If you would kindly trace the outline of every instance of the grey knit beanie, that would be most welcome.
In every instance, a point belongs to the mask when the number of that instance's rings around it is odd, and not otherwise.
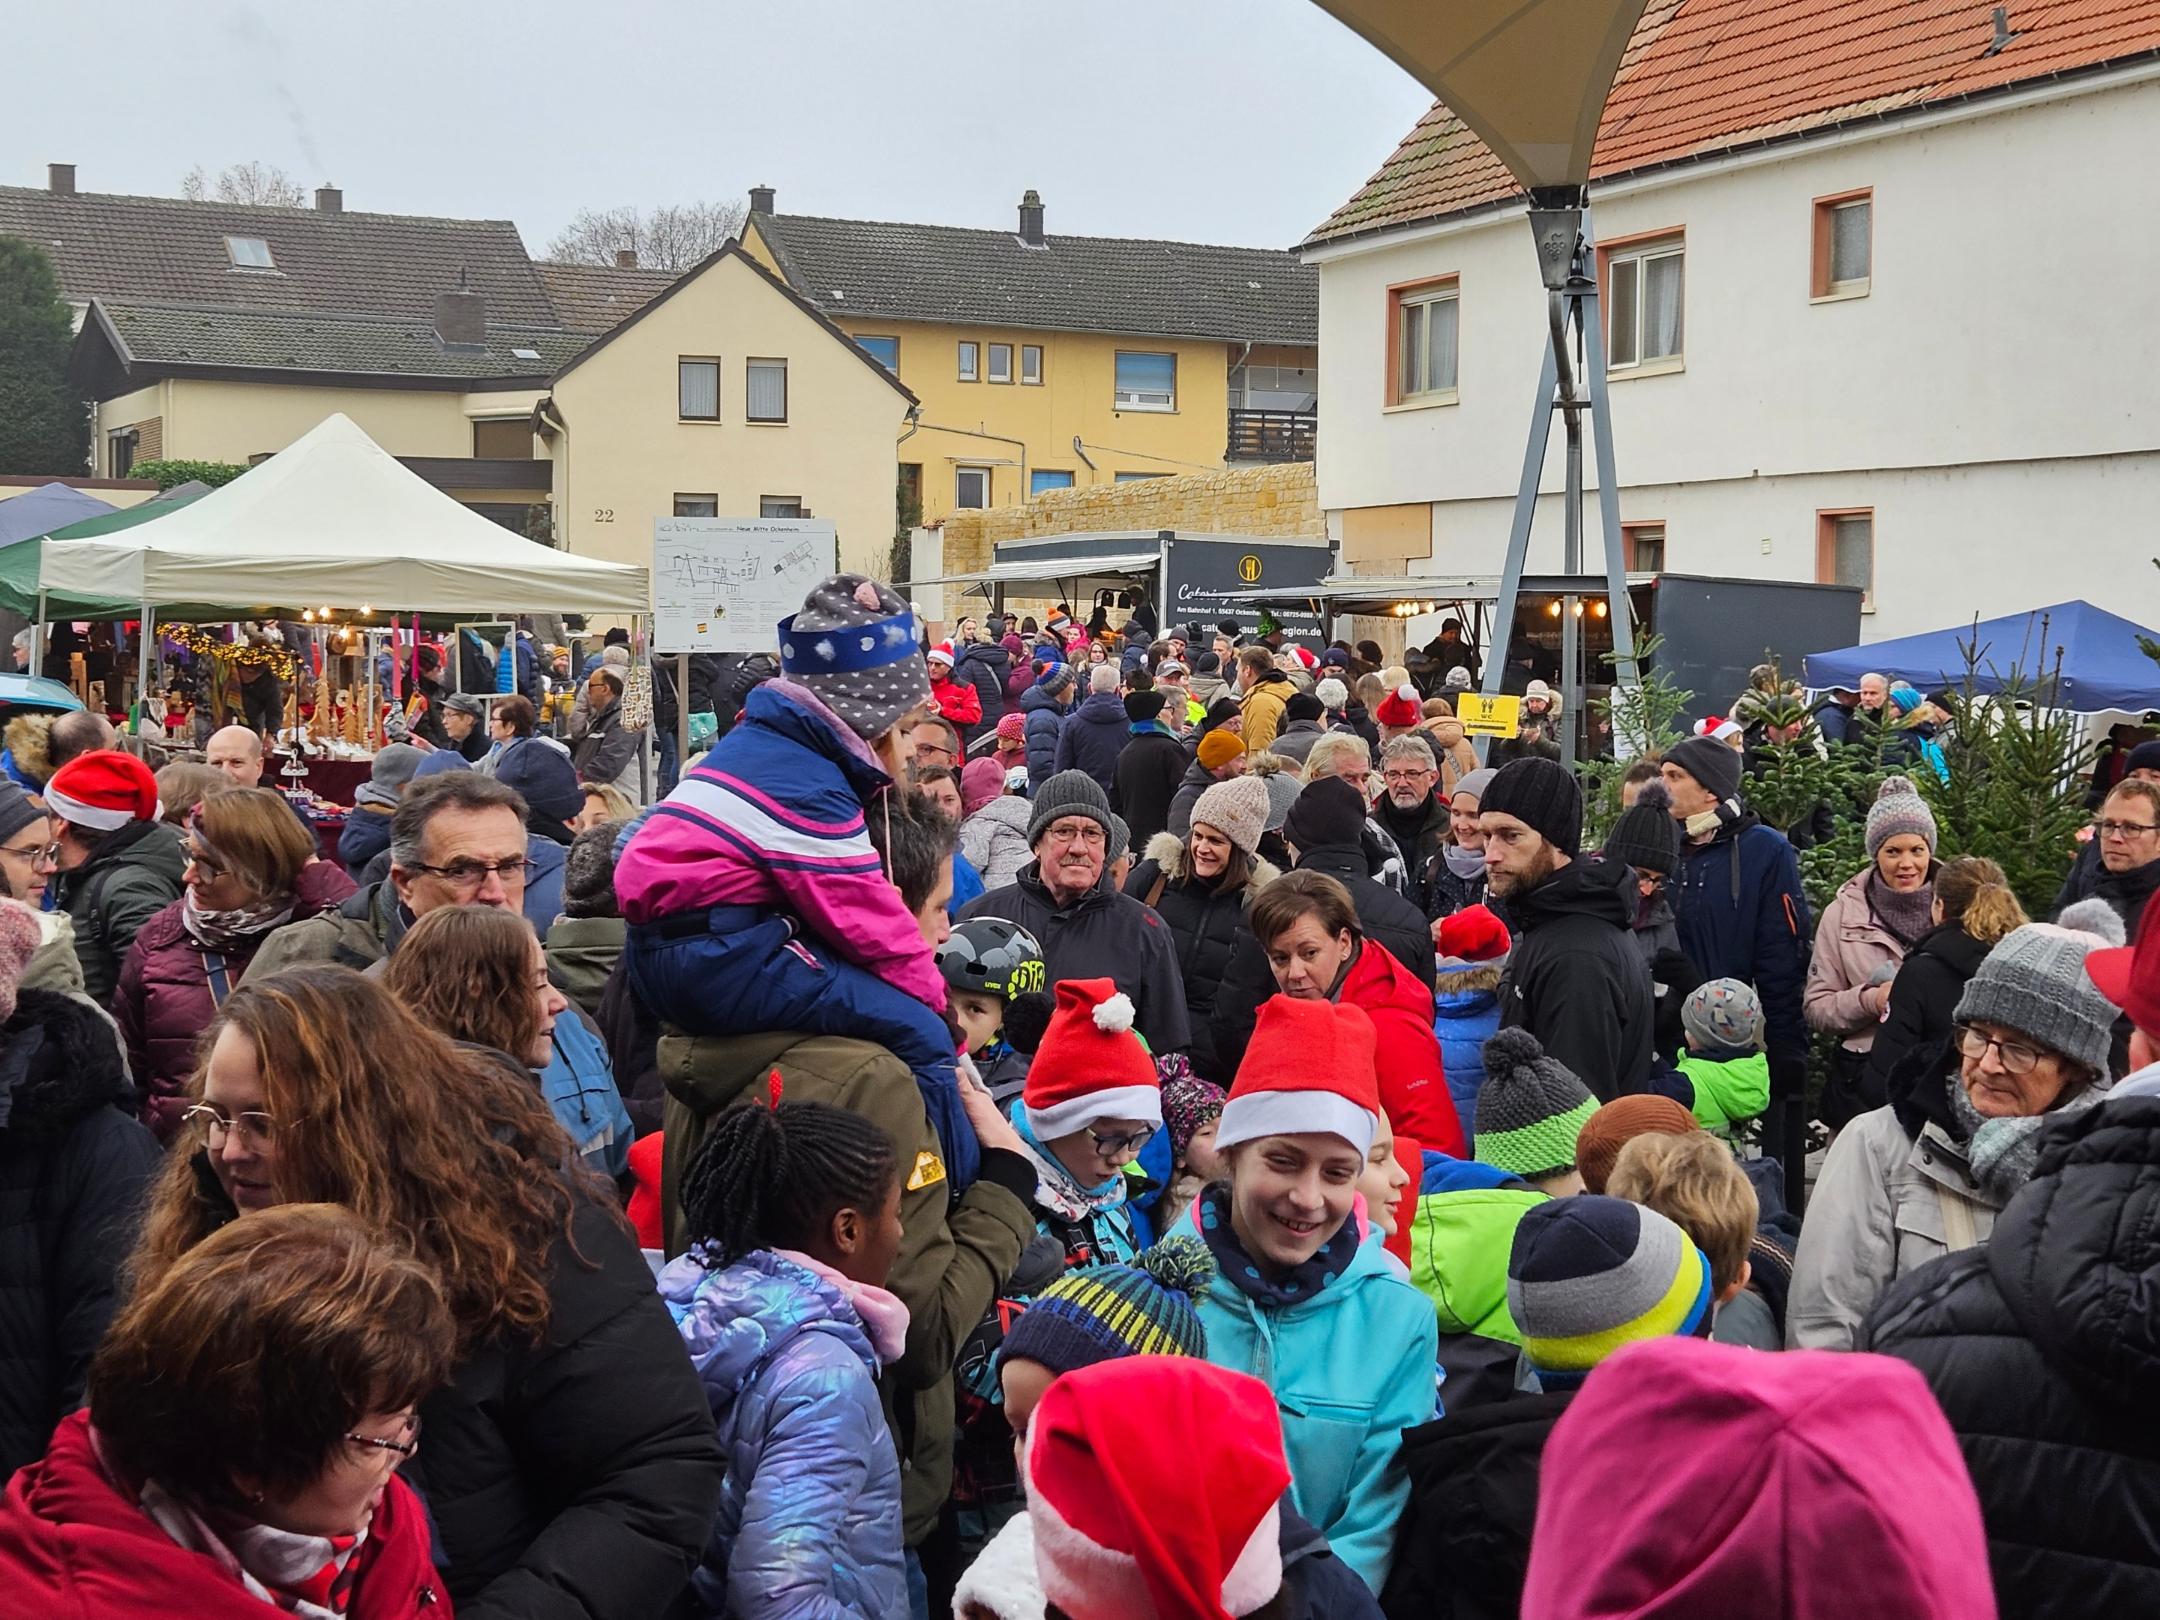
[[[872,741],[890,731],[904,715],[931,697],[919,627],[909,605],[888,587],[853,572],[828,576],[810,592],[801,610],[778,625],[783,676],[809,689],[862,738]]]
[[[1037,789],[1026,831],[1027,841],[1032,848],[1050,825],[1064,816],[1081,815],[1093,819],[1103,828],[1107,845],[1115,835],[1117,825],[1103,788],[1085,770],[1069,769],[1052,776]],[[1106,861],[1116,858],[1106,854]]]
[[[1213,784],[1201,793],[1194,804],[1190,819],[1195,824],[1203,823],[1222,833],[1233,845],[1250,856],[1256,853],[1260,838],[1267,827],[1270,804],[1269,782],[1248,775]]]
[[[2014,930],[1994,946],[1968,984],[1953,1014],[1958,1023],[1978,1021],[2010,1028],[2097,1074],[2106,1074],[2118,1010],[2099,991],[2083,968],[2088,952],[2124,944],[2123,923],[2103,900],[2090,900],[2066,908],[2057,923],[2029,923]]]
[[[1577,1136],[1599,1104],[1583,1082],[1559,1061],[1547,1055],[1535,1037],[1526,1029],[1510,1028],[1497,1032],[1482,1047],[1487,1076],[1479,1091],[1475,1113],[1474,1151],[1478,1160],[1533,1181],[1560,1175],[1577,1166]]]
[[[424,757],[422,751],[410,744],[392,743],[377,751],[373,759],[369,780],[376,785],[395,791],[409,782]]]
[[[1938,834],[1935,818],[1912,781],[1903,775],[1890,775],[1880,784],[1875,802],[1870,806],[1865,823],[1865,848],[1871,862],[1884,844],[1894,837],[1911,834],[1923,837],[1931,856],[1937,848]]]
[[[1481,809],[1483,798],[1498,771],[1498,767],[1484,766],[1463,774],[1457,781],[1450,797],[1466,796],[1479,804]]]
[[[613,883],[615,868],[614,842],[628,822],[618,819],[587,827],[576,835],[567,852],[563,876],[562,903],[565,916],[572,918],[610,918],[620,915]]]
[[[1130,851],[1130,826],[1118,813],[1112,812],[1109,817],[1109,823],[1106,838],[1105,861],[1106,867],[1113,865]]]

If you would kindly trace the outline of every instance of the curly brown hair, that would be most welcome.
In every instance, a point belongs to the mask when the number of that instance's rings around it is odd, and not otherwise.
[[[449,1377],[455,1333],[439,1280],[405,1245],[339,1205],[287,1204],[247,1215],[208,1236],[143,1285],[112,1325],[88,1373],[88,1402],[100,1441],[128,1475],[153,1480],[197,1504],[239,1509],[236,1474],[284,1494],[320,1478],[363,1417],[415,1406]]]
[[[550,1318],[549,1263],[558,1238],[577,1256],[570,1226],[581,1202],[615,1210],[612,1188],[578,1163],[573,1145],[533,1085],[491,1055],[461,1049],[404,1008],[380,982],[340,966],[310,963],[244,981],[223,1004],[202,1039],[205,1055],[227,1028],[243,1033],[258,1054],[266,1112],[279,1123],[270,1181],[279,1201],[340,1203],[385,1232],[399,1235],[440,1274],[456,1326],[460,1354],[500,1336],[539,1336]],[[206,1127],[187,1125],[153,1190],[130,1273],[137,1290],[165,1274],[183,1255],[234,1215],[197,1172]],[[198,1069],[190,1096],[201,1098],[204,1072]]]
[[[404,936],[383,977],[386,989],[424,1023],[455,1041],[493,1048],[523,1062],[538,1033],[539,1015],[533,991],[535,937],[530,924],[518,913],[481,905],[441,906],[421,917]]]

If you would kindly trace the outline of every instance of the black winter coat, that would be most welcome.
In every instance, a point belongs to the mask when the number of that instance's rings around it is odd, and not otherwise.
[[[1196,1074],[1227,1087],[1233,1075],[1218,1062],[1212,1027],[1217,991],[1225,979],[1239,941],[1251,935],[1247,913],[1254,894],[1280,874],[1270,863],[1259,862],[1245,887],[1227,892],[1186,879],[1186,848],[1180,838],[1163,832],[1147,843],[1146,856],[1129,875],[1124,893],[1154,906],[1171,931],[1194,1037],[1187,1053]]]
[[[1216,782],[1214,774],[1181,745],[1181,752],[1185,754],[1187,762],[1169,806],[1165,830],[1181,839],[1189,832],[1192,810],[1200,795]]]
[[[727,654],[713,655],[712,685],[709,693],[710,703],[718,721],[719,734],[724,735],[736,722],[749,694],[756,686],[779,675],[778,660],[770,654],[758,653],[749,655]],[[693,696],[695,692],[695,677],[693,673]]]
[[[2018,1618],[2160,1613],[2160,1292],[2160,1097],[2124,1097],[2065,1118],[2046,1130],[2032,1181],[1998,1216],[1987,1244],[1931,1262],[1891,1286],[1866,1325],[1858,1347],[1898,1356],[1921,1370],[1959,1439],[1982,1506],[2001,1614]]]
[[[1651,1070],[1654,1040],[1653,992],[1648,970],[1631,936],[1633,872],[1627,865],[1595,856],[1577,859],[1532,890],[1507,896],[1514,945],[1500,992],[1501,1026],[1528,1028],[1549,1055],[1574,1072],[1602,1102],[1641,1089]]]
[[[176,829],[162,822],[132,821],[108,834],[84,864],[54,876],[54,908],[68,912],[74,921],[76,951],[84,976],[84,993],[101,1007],[111,1005],[122,961],[137,932],[154,915],[181,895],[185,855]]]
[[[970,742],[993,730],[1006,710],[1006,686],[1010,665],[1010,655],[1002,645],[994,642],[971,642],[960,650],[955,677],[968,681],[978,693],[982,712],[978,723],[965,729],[964,742]]]
[[[1429,988],[1437,966],[1428,921],[1407,900],[1370,876],[1362,847],[1324,846],[1300,852],[1294,870],[1321,872],[1340,880],[1349,891],[1363,934],[1377,942]],[[1248,929],[1239,936],[1228,970],[1217,993],[1211,1029],[1216,1060],[1225,1073],[1233,1074],[1244,1055],[1260,1005],[1277,992],[1264,945]]]
[[[1411,1480],[1410,1503],[1401,1522],[1393,1565],[1381,1601],[1389,1620],[1515,1620],[1520,1608],[1536,1512],[1542,1452],[1554,1426],[1574,1397],[1572,1392],[1527,1395],[1458,1412],[1404,1432],[1402,1455]]]
[[[1168,830],[1171,804],[1179,790],[1188,762],[1181,742],[1162,729],[1134,731],[1118,757],[1110,793],[1112,807],[1127,823],[1132,848],[1143,851],[1155,836]]]
[[[1955,1008],[1966,986],[1991,949],[1955,923],[1941,923],[1922,936],[1903,960],[1892,983],[1887,1015],[1878,1028],[1869,1053],[1867,1072],[1871,1094],[1886,1094],[1888,1077],[1902,1056],[1912,1049],[1939,1046],[1951,1038]]]
[[[116,1308],[116,1273],[132,1244],[142,1196],[161,1159],[157,1140],[132,1115],[135,1095],[124,1074],[117,1031],[78,997],[23,988],[13,1016],[0,1029],[0,1478],[43,1455],[55,1422],[81,1404],[90,1360]]]
[[[1079,769],[1091,776],[1107,795],[1113,791],[1118,760],[1130,735],[1130,723],[1120,698],[1114,693],[1091,693],[1062,719],[1053,762],[1054,770]]]
[[[1435,910],[1436,870],[1445,864],[1440,852],[1450,830],[1449,807],[1434,794],[1409,813],[1398,812],[1384,792],[1375,806],[1372,819],[1394,839],[1405,865],[1405,897],[1428,919],[1449,913]]]

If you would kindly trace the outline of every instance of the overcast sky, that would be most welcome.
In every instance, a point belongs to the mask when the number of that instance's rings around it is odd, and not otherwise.
[[[1289,246],[1367,179],[1430,100],[1408,77],[1306,0],[920,0],[525,0],[519,5],[377,0],[332,5],[313,0],[106,0],[91,23],[72,5],[11,7],[9,88],[0,101],[0,183],[43,184],[47,161],[75,161],[82,190],[174,195],[187,168],[255,159],[282,167],[308,189],[327,180],[344,188],[349,209],[514,219],[535,254],[580,206],[736,197],[757,182],[775,186],[782,211],[985,226],[1009,223],[1024,188],[1043,192],[1050,231]]]

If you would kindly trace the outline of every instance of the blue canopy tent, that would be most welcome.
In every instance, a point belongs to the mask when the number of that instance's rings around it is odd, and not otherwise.
[[[2104,711],[2140,712],[2160,706],[2160,667],[2141,650],[2139,637],[2160,638],[2131,621],[2078,599],[2034,610],[1927,633],[1810,655],[1804,661],[1808,688],[1856,687],[1860,676],[1871,671],[1906,680],[1924,691],[1962,685],[1967,673],[1966,646],[1976,652],[1975,690],[1982,694],[1998,692],[2014,665],[2028,683],[2052,674],[2060,651],[2062,679],[2050,706],[2085,713]]]
[[[88,518],[112,512],[116,509],[109,503],[55,481],[0,503],[0,546],[47,533]]]

